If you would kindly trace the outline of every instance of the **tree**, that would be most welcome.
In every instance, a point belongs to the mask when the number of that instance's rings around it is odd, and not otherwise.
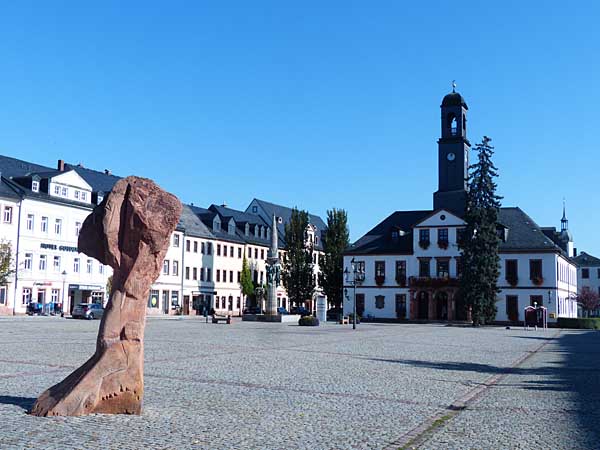
[[[254,288],[255,290],[254,284],[252,280],[252,274],[249,267],[248,262],[245,256],[244,256],[242,265],[242,269],[240,279],[240,285],[243,296],[250,297],[254,294]]]
[[[590,313],[600,308],[600,297],[598,293],[588,287],[582,287],[581,292],[575,296],[576,301],[582,309],[586,316],[586,317],[590,317]]]
[[[286,258],[283,264],[282,271],[282,281],[287,291],[290,303],[299,306],[312,297],[315,286],[313,275],[313,267],[312,256],[313,248],[311,243],[307,242],[305,237],[309,223],[309,217],[307,211],[300,211],[294,208],[289,223],[285,225]]]
[[[495,194],[497,186],[494,180],[498,175],[497,169],[492,162],[493,148],[490,144],[491,139],[484,135],[483,141],[474,148],[478,154],[478,162],[469,168],[467,203],[465,217],[466,226],[465,237],[461,245],[463,271],[460,278],[461,296],[465,306],[471,309],[473,325],[477,326],[494,321],[496,313],[496,296],[499,291],[497,284],[499,273],[499,264],[497,224],[501,198]]]
[[[341,209],[334,209],[327,212],[327,227],[323,239],[324,255],[321,260],[320,265],[319,282],[330,303],[331,303],[337,308],[341,308],[343,300],[343,253],[349,244],[349,232],[347,224],[347,214],[345,210]]]
[[[10,242],[4,241],[0,241],[0,286],[6,286],[8,283],[10,278],[15,272],[13,265],[12,250],[12,246]]]

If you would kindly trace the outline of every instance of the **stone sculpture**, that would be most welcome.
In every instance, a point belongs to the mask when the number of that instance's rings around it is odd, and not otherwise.
[[[144,387],[143,376],[143,347],[146,307],[150,287],[159,275],[172,233],[177,225],[182,209],[181,203],[175,196],[164,191],[151,180],[135,177],[128,177],[117,182],[110,193],[85,221],[81,229],[78,244],[79,251],[111,266],[114,271],[110,298],[100,325],[95,354],[84,364],[61,382],[45,391],[36,401],[29,413],[39,416],[74,416],[95,413],[120,414],[141,414]]]

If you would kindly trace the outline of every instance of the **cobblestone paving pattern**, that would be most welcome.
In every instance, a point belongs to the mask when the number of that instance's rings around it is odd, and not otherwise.
[[[145,399],[143,416],[93,416],[69,418],[35,418],[24,413],[41,391],[61,380],[93,354],[99,323],[53,317],[28,317],[0,319],[0,449],[367,449],[399,448],[409,432],[426,423],[494,375],[503,375],[497,384],[486,389],[445,425],[418,441],[423,448],[598,448],[598,360],[598,333],[508,330],[501,328],[477,329],[431,325],[361,324],[356,332],[347,326],[328,324],[318,328],[234,321],[233,325],[214,325],[195,318],[149,318],[146,329],[145,352]],[[540,344],[547,344],[518,367],[510,369],[514,362],[540,348]]]

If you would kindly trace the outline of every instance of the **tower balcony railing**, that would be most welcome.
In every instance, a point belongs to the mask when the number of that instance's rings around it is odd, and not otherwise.
[[[414,288],[431,288],[454,287],[458,287],[459,283],[458,278],[450,277],[417,277],[413,276],[409,278],[409,287]]]

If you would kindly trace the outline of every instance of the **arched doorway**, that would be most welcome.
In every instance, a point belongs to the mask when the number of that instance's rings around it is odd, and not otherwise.
[[[427,320],[429,316],[429,295],[426,291],[421,291],[418,295],[418,299],[417,303],[418,307],[417,318],[420,319]]]
[[[436,320],[448,320],[448,294],[442,291],[437,293],[435,297],[436,313]]]

